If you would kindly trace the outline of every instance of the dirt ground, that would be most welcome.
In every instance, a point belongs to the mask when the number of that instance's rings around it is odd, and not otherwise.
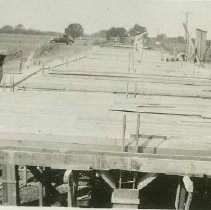
[[[23,56],[27,56],[31,50],[33,50],[38,47],[38,46],[46,43],[50,41],[51,37],[52,36],[46,35],[33,35],[15,34],[8,34],[0,33],[0,50],[4,50],[10,53],[12,53],[16,51],[21,50],[23,51]]]

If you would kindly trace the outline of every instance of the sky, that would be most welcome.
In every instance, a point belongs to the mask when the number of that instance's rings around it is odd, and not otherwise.
[[[93,33],[103,29],[107,29],[112,26],[117,27],[124,27],[127,29],[131,28],[134,24],[139,24],[146,27],[149,33],[149,36],[155,36],[159,33],[164,33],[171,37],[184,35],[184,30],[182,24],[185,20],[185,16],[182,12],[190,12],[188,26],[193,37],[195,35],[195,28],[199,28],[208,31],[208,38],[211,38],[211,0],[203,1],[192,1],[188,0],[184,1],[180,0],[175,1],[171,0],[0,0],[0,27],[6,24],[14,26],[18,24],[22,24],[27,28],[33,28],[38,30],[63,32],[65,27],[71,23],[80,23],[84,28],[87,34]]]

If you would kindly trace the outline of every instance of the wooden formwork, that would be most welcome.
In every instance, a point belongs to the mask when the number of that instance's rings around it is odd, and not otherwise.
[[[146,51],[144,63],[138,64],[133,54],[130,50],[102,48],[97,52],[85,56],[81,59],[62,65],[52,65],[42,73],[41,69],[14,80],[15,86],[18,90],[11,94],[7,92],[2,93],[0,107],[2,111],[0,121],[1,126],[0,149],[0,162],[5,168],[2,179],[5,197],[12,194],[10,201],[5,198],[4,204],[8,203],[14,205],[18,204],[18,187],[17,166],[27,166],[44,186],[48,189],[50,196],[57,194],[51,183],[46,181],[43,174],[45,168],[65,170],[71,170],[66,181],[70,187],[68,197],[69,205],[76,206],[75,195],[73,189],[77,184],[77,176],[82,171],[89,173],[93,172],[98,174],[114,192],[113,197],[118,198],[112,203],[118,206],[115,202],[121,200],[121,191],[126,192],[125,182],[128,184],[132,183],[129,188],[136,194],[136,203],[125,202],[119,205],[138,207],[139,192],[161,174],[176,176],[180,177],[175,207],[179,209],[187,207],[189,201],[184,199],[189,192],[181,181],[182,177],[207,177],[211,176],[210,133],[211,113],[210,104],[210,73],[187,64],[183,66],[179,63],[162,63],[157,53],[153,51]],[[132,171],[132,180],[125,178],[124,182],[121,177]],[[42,196],[43,189],[41,185],[40,190],[40,205],[43,205]],[[118,171],[119,177],[114,176],[113,171]],[[7,176],[7,170],[10,170],[11,177]]]

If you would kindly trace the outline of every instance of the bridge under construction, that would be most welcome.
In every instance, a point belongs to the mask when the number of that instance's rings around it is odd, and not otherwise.
[[[145,50],[143,62],[138,63],[131,49],[118,46],[116,48],[108,47],[95,48],[83,54],[60,60],[44,65],[38,65],[16,74],[5,74],[2,79],[1,88],[0,113],[0,136],[1,192],[3,205],[24,205],[20,191],[30,185],[30,180],[36,179],[39,205],[49,206],[57,201],[62,206],[83,207],[181,209],[189,209],[190,205],[196,203],[210,202],[211,150],[210,139],[211,109],[210,105],[211,95],[211,74],[208,70],[209,66],[202,68],[184,61],[172,62],[161,61],[159,51]],[[153,204],[148,201],[151,195],[151,202],[156,194],[158,202]],[[65,193],[61,193],[57,188],[65,184]]]

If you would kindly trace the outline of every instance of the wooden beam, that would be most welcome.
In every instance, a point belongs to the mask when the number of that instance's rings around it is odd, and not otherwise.
[[[124,115],[123,118],[122,131],[122,152],[125,152],[125,140],[126,126],[126,115]]]
[[[20,141],[23,142],[19,145],[24,145],[25,143],[25,146],[20,146],[15,143],[19,142],[14,140],[9,143],[8,142],[8,146],[0,146],[0,150],[11,151],[23,151],[34,152],[55,153],[68,153],[69,150],[76,149],[83,151],[83,150],[87,149],[91,151],[102,151],[106,152],[109,151],[113,151],[120,152],[122,148],[121,146],[114,145],[112,149],[114,150],[108,150],[112,146],[107,147],[107,145],[103,146],[104,147],[97,145],[90,145],[82,144],[72,144],[62,143],[63,146],[64,144],[64,148],[61,147],[61,143],[56,142],[47,142]],[[170,155],[192,157],[210,157],[211,153],[209,149],[192,149],[174,148],[168,147],[164,148],[155,146],[156,147],[150,146],[146,146],[142,145],[144,146],[139,146],[139,151],[141,151],[141,153],[151,154],[166,155],[166,156]],[[134,146],[129,146],[125,145],[125,150],[131,154],[134,150]],[[73,169],[77,170],[77,166],[79,170],[80,169],[80,165],[75,165],[71,164],[69,168],[75,167]],[[134,139],[127,145],[131,145],[135,140],[135,136],[134,134]],[[59,168],[63,165],[59,165],[55,164],[55,169],[58,165]],[[11,147],[13,141],[14,145],[12,146]],[[128,140],[125,141],[128,142]]]
[[[69,184],[70,189],[69,187],[70,192],[71,202],[72,207],[77,207],[77,199],[78,183],[78,174],[77,172],[73,172],[71,176],[70,175]]]
[[[152,182],[153,181],[158,177],[158,174],[150,173],[148,173],[140,179],[137,185],[137,189],[141,190],[142,189]]]
[[[28,71],[28,73],[23,74],[18,80],[14,82],[13,87],[13,88],[20,84],[21,83],[25,81],[35,75],[42,71],[44,71],[42,70],[46,68],[43,66],[41,67],[37,67],[33,69],[32,67],[31,71]],[[55,64],[55,62],[50,64],[52,65],[50,66],[49,64],[49,68],[53,68],[64,65],[64,63],[60,61],[58,63],[58,60]],[[71,58],[68,62],[74,61],[76,60],[72,58],[72,60]]]
[[[181,183],[179,182],[177,186],[176,194],[175,201],[175,209],[178,210],[179,207],[180,197]]]
[[[53,196],[59,197],[60,193],[53,187],[49,179],[50,178],[45,178],[42,174],[37,168],[38,167],[28,166],[28,168],[35,177],[48,191],[49,192],[51,193],[51,196],[55,197]],[[41,167],[41,164],[40,165]]]
[[[73,136],[51,135],[43,135],[31,134],[33,135],[28,134],[25,136],[17,133],[17,136],[12,138],[6,137],[0,137],[0,150],[9,148],[13,148],[15,151],[15,148],[31,148],[40,148],[48,150],[48,148],[53,148],[58,150],[61,149],[82,149],[102,151],[102,150],[115,151],[121,151],[121,145],[122,139],[120,138],[96,138],[94,137],[92,138],[84,136],[82,137]],[[86,144],[82,143],[84,142],[88,142]],[[128,141],[128,138],[124,140]],[[60,141],[57,140],[59,139]]]
[[[15,151],[14,152],[10,151],[10,157],[7,151],[0,151],[0,163],[7,163],[14,159],[14,164],[21,165],[25,165],[38,166],[40,165],[49,167],[53,164],[57,164],[66,165],[69,169],[69,164],[76,165],[80,165],[81,163],[84,165],[88,165],[92,168],[98,170],[104,170],[117,169],[122,170],[142,172],[153,173],[160,173],[176,175],[186,175],[190,176],[203,177],[204,175],[211,176],[211,158],[205,157],[193,157],[183,156],[169,155],[141,154],[135,153],[99,152],[95,151],[69,150],[68,153],[41,153],[37,152]]]
[[[139,153],[121,152],[105,151],[101,151],[78,149],[74,149],[62,150],[59,152],[61,150],[50,149],[45,149],[47,150],[42,149],[30,148],[22,148],[22,150],[20,149],[15,150],[11,149],[4,149],[0,150],[0,163],[9,163],[13,157],[17,158],[12,160],[19,163],[22,158],[23,162],[28,162],[28,160],[23,158],[22,156],[26,155],[26,157],[30,157],[33,156],[37,157],[37,155],[44,155],[44,157],[51,156],[55,158],[57,155],[61,155],[61,158],[59,158],[59,160],[66,156],[69,155],[74,155],[77,157],[85,158],[89,159],[90,157],[103,158],[115,157],[120,158],[130,158],[134,161],[135,161],[140,158],[140,159],[144,158],[155,159],[155,160],[160,159],[168,160],[169,159],[175,160],[196,161],[203,161],[207,162],[211,161],[211,155],[207,156],[198,156],[170,154],[161,154]],[[37,159],[39,160],[35,160],[35,162],[42,162],[42,160]],[[86,163],[82,163],[83,166]],[[46,162],[45,158],[43,161]],[[53,164],[56,165],[56,162]],[[21,165],[25,165],[23,164],[18,164]],[[30,158],[29,163],[31,160]],[[34,149],[34,151],[31,150]],[[51,160],[48,161],[51,162]]]
[[[68,193],[67,199],[68,207],[72,207],[73,205],[73,197],[72,192],[71,185],[70,181],[72,181],[71,178],[72,180],[71,176],[73,176],[73,174],[72,170],[68,170],[70,169],[66,170],[63,178],[63,181],[68,184],[68,190],[67,195]]]
[[[193,196],[193,193],[192,192],[188,192],[187,200],[186,201],[185,206],[185,210],[189,210]]]
[[[20,201],[19,193],[19,189],[18,170],[18,166],[16,166],[13,164],[4,164],[2,167],[2,173],[3,191],[3,196],[2,201],[3,205],[10,205],[14,206],[19,205]]]
[[[98,172],[104,181],[113,189],[117,188],[116,187],[116,182],[114,178],[109,172],[110,171],[100,171]]]
[[[139,139],[140,125],[140,114],[137,114],[137,119],[136,132],[136,152],[138,152],[139,143]]]
[[[185,206],[185,202],[186,192],[184,185],[180,182],[178,186],[177,193],[176,210],[184,210]]]
[[[39,206],[43,206],[44,203],[43,202],[44,193],[42,192],[44,191],[43,186],[41,182],[39,182],[38,185],[38,192],[39,202]]]
[[[67,171],[66,169],[63,179],[63,181],[68,184],[68,196],[67,200],[68,204],[68,207],[77,207],[77,200],[78,184],[78,173],[79,172],[68,169]]]
[[[33,141],[35,140],[11,140],[7,139],[3,140],[0,140],[0,150],[26,151],[38,152],[55,153],[68,153],[69,148],[71,150],[76,149],[81,150],[100,151],[114,151],[119,152],[123,149],[121,145],[103,145],[95,145],[97,144],[90,145],[78,143],[78,144],[71,143],[67,143],[65,138],[63,142],[56,142],[53,136],[52,141],[48,140],[49,141],[43,139],[43,141],[39,140]],[[192,149],[191,147],[187,148],[177,148],[165,147],[167,148],[148,146],[139,146],[139,150],[143,152],[143,153],[167,155],[172,155],[193,156],[210,157],[211,151],[208,149]],[[129,139],[125,139],[125,142],[129,142],[125,146],[127,151],[132,153],[135,147],[130,146],[136,139],[136,133],[131,135],[132,140],[130,143]],[[139,138],[154,139],[167,139],[167,137],[165,136],[151,135],[139,134]],[[99,141],[107,142],[107,141],[113,141],[109,137],[108,139],[104,138],[100,139],[99,137]],[[117,144],[118,139],[112,139]],[[80,143],[83,139],[86,140],[86,137],[80,139]],[[70,141],[72,142],[73,137],[70,137]],[[33,137],[33,135],[27,138]],[[119,143],[121,140],[119,137]]]

